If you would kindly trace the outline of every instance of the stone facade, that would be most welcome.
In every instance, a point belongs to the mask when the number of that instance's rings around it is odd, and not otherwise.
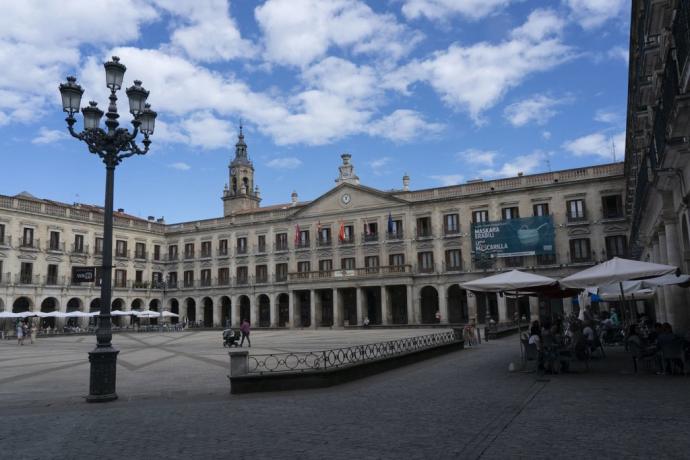
[[[625,170],[626,180],[626,210],[631,219],[631,245],[634,256],[643,260],[674,265],[686,272],[690,269],[690,234],[688,230],[688,211],[690,175],[690,107],[688,95],[690,90],[690,2],[674,0],[648,1],[632,0],[632,14]],[[670,322],[676,329],[687,330],[690,326],[690,316],[687,308],[689,299],[686,289],[673,286],[656,290],[655,315],[657,320]]]
[[[313,201],[299,202],[295,193],[290,204],[259,207],[252,167],[241,137],[230,169],[231,182],[241,162],[250,185],[239,190],[227,185],[223,196],[225,217],[173,224],[130,216],[121,211],[115,213],[114,240],[113,309],[167,309],[207,326],[236,325],[246,317],[256,326],[287,327],[320,327],[361,325],[367,317],[371,324],[424,324],[438,322],[464,323],[474,318],[481,324],[489,317],[499,321],[512,321],[515,309],[533,316],[564,306],[532,299],[519,307],[500,295],[476,296],[461,289],[458,284],[501,269],[520,268],[559,278],[624,251],[628,224],[621,205],[614,213],[606,203],[621,203],[624,192],[623,164],[618,163],[421,190],[409,190],[410,177],[405,176],[401,190],[383,191],[359,184],[350,155],[343,155],[335,187]],[[102,232],[102,209],[93,206],[61,204],[24,194],[0,197],[0,310],[90,310],[98,307],[100,290],[97,284],[72,284],[70,275],[72,266],[100,266],[97,241]],[[508,259],[473,260],[471,244],[471,221],[479,215],[491,221],[514,216],[530,217],[538,209],[552,216],[555,229],[555,254],[551,257],[528,256]],[[606,244],[609,237],[623,238],[623,247]],[[572,254],[572,239],[588,242]],[[570,202],[580,202],[579,212],[569,211]],[[393,232],[388,232],[389,219],[394,222]]]

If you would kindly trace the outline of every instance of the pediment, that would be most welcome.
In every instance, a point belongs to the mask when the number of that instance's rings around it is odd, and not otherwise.
[[[339,185],[320,197],[314,200],[294,214],[292,218],[298,218],[319,217],[331,215],[341,215],[345,212],[356,212],[360,211],[386,209],[407,204],[409,203],[406,201],[375,189],[359,185],[345,183]]]

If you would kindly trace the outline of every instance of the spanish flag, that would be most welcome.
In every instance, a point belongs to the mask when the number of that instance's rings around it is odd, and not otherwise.
[[[342,222],[340,224],[339,235],[338,235],[340,243],[345,241],[345,234],[344,223]]]
[[[299,244],[300,240],[301,232],[299,224],[296,224],[295,231],[294,243],[296,247]]]

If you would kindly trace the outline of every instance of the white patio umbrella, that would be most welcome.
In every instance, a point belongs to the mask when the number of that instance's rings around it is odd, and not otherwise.
[[[488,292],[500,292],[504,291],[517,292],[532,292],[539,287],[554,286],[557,284],[557,280],[545,276],[524,272],[517,270],[509,271],[460,284],[462,288],[473,291]]]
[[[0,311],[0,319],[15,318],[22,317],[20,314],[7,311]]]
[[[160,317],[160,313],[150,310],[144,310],[135,313],[137,317],[144,318],[156,318]]]
[[[56,310],[54,311],[48,312],[46,313],[46,317],[48,317],[63,318],[68,317],[68,313],[62,312]]]
[[[636,280],[659,277],[676,271],[677,267],[673,266],[626,259],[615,257],[610,260],[581,271],[560,280],[560,284],[567,287],[585,289],[591,286],[604,286],[625,281]]]
[[[655,291],[654,289],[644,288],[638,290],[626,292],[624,294],[624,300],[645,300],[653,298]],[[606,293],[600,293],[599,296],[601,300],[609,302],[612,301],[619,301],[621,297],[620,293],[604,292]]]
[[[111,312],[111,316],[127,316],[135,314],[135,312],[131,311],[112,310]]]
[[[675,285],[680,284],[687,284],[690,280],[690,275],[684,274],[677,275],[673,273],[668,274],[663,276],[647,279],[641,281],[642,286],[646,288],[653,288],[659,286]]]
[[[166,317],[179,317],[179,315],[171,312],[169,311],[163,311],[161,315],[161,316]]]
[[[85,312],[83,312],[76,310],[78,311],[73,311],[66,313],[66,317],[71,318],[77,318],[86,317],[90,317],[90,314]]]

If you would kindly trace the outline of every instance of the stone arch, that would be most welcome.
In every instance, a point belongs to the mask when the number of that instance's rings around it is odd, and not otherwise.
[[[192,297],[185,299],[186,313],[186,320],[189,322],[195,322],[196,320],[196,302]]]
[[[136,298],[132,300],[131,305],[131,310],[143,310],[145,304],[143,300],[139,298]]]
[[[201,302],[203,306],[203,317],[204,327],[213,327],[213,300],[209,297],[204,297]]]
[[[120,298],[115,298],[117,299],[112,300],[111,307],[111,311],[116,310],[125,311],[126,309],[124,300]],[[122,325],[125,321],[122,316],[113,316],[111,319],[113,325],[118,327]]]
[[[53,297],[47,297],[41,302],[40,311],[44,313],[48,313],[53,312],[59,310],[59,304],[57,299]],[[41,326],[44,328],[48,328],[55,329],[56,325],[56,317],[47,317],[41,319]]]
[[[457,284],[449,286],[447,294],[448,298],[448,323],[468,323],[468,311],[467,292]]]
[[[161,303],[159,299],[153,298],[155,299],[151,299],[149,303],[149,310],[153,311],[157,311],[160,312],[161,308]]]
[[[231,308],[232,302],[229,296],[222,296],[219,301],[221,305],[221,325],[224,327],[229,327],[231,323]]]
[[[258,295],[259,316],[258,321],[260,327],[269,327],[271,322],[270,301],[269,296],[265,294]]]
[[[278,323],[279,327],[286,327],[289,323],[289,295],[286,293],[282,293],[277,296],[278,308]]]
[[[74,298],[70,298],[66,305],[66,311],[69,312],[79,311],[83,311],[83,304],[82,300],[76,297],[72,297]]]
[[[245,319],[249,321],[251,320],[250,311],[251,313],[251,303],[250,298],[246,295],[240,295],[238,298],[238,303],[239,309],[238,307],[239,318],[238,325]]]
[[[439,311],[439,299],[438,292],[434,286],[426,286],[421,289],[420,294],[421,323],[428,324],[436,323],[436,312]]]
[[[173,298],[169,300],[169,308],[171,313],[174,313],[178,315],[180,314],[179,301],[175,298]],[[179,317],[170,317],[170,323],[175,324],[179,322]]]
[[[5,311],[5,306],[4,302],[2,298],[0,298],[0,312],[3,311]]]
[[[101,303],[101,299],[99,298],[95,298],[90,302],[89,311],[92,312],[96,311],[100,311]]]
[[[14,300],[12,311],[15,313],[19,313],[27,311],[33,311],[33,301],[28,297],[22,296]]]

